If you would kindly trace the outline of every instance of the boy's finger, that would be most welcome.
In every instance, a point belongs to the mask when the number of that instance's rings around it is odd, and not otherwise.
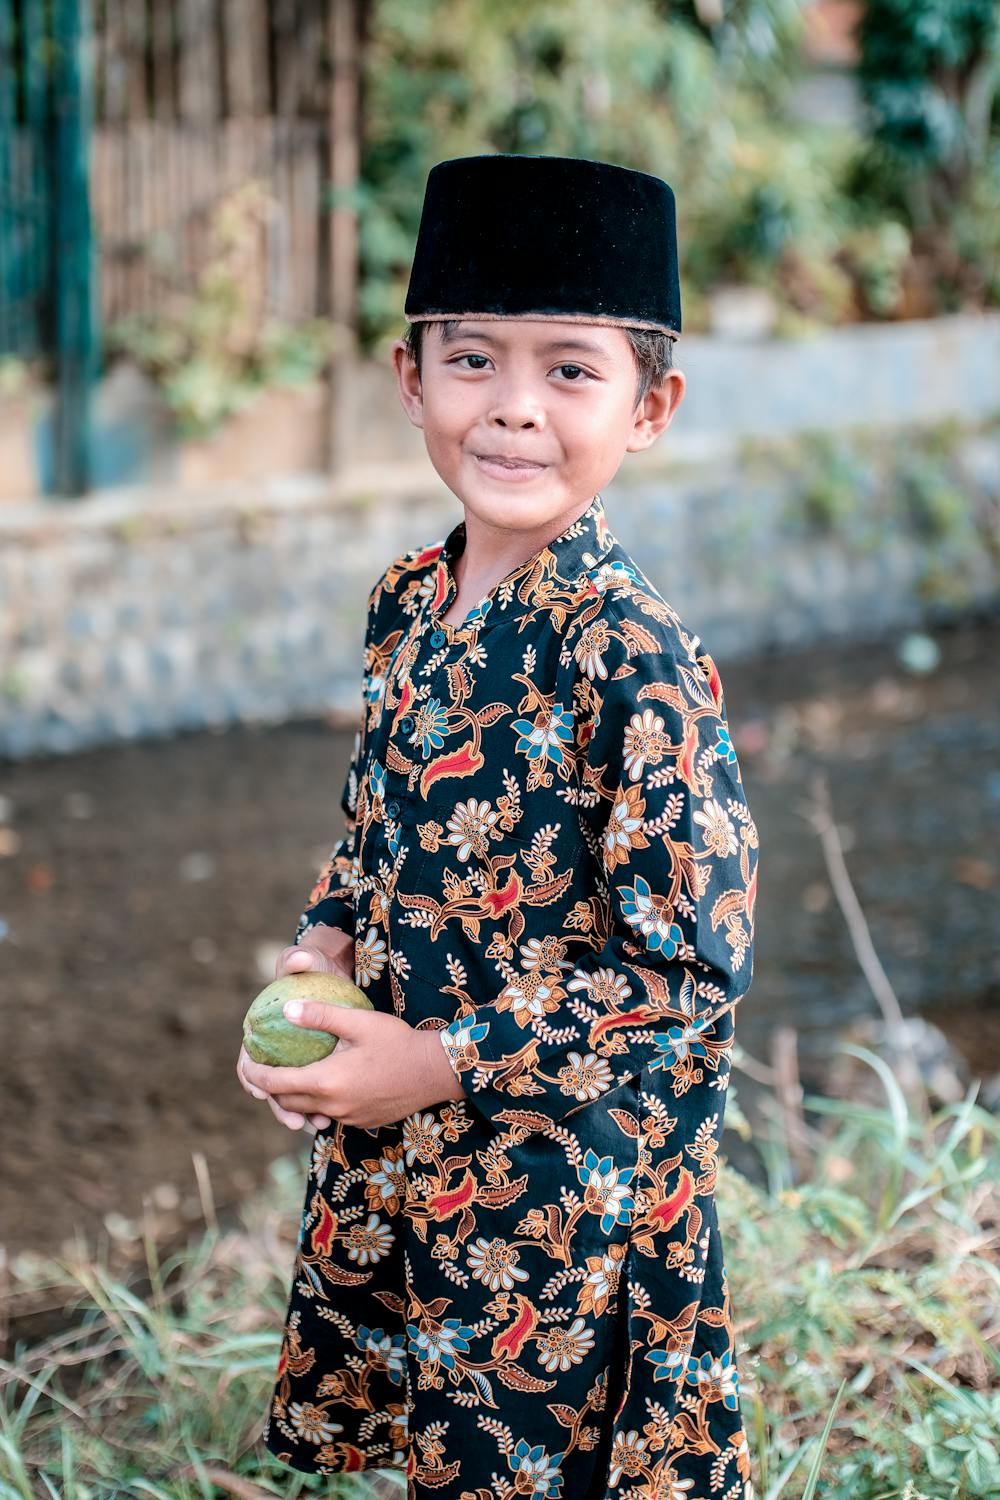
[[[314,1062],[297,1066],[285,1066],[258,1064],[250,1060],[244,1064],[247,1080],[255,1086],[263,1089],[272,1097],[318,1091],[318,1087],[328,1083],[340,1081],[341,1064],[339,1050],[333,1054]]]
[[[256,1099],[261,1100],[265,1099],[267,1095],[245,1077],[243,1070],[244,1062],[244,1051],[241,1047],[241,1052],[236,1069],[238,1078],[242,1087]]]
[[[295,1024],[312,1029],[324,1031],[337,1037],[352,1041],[358,1041],[369,1035],[374,1016],[372,1011],[353,1008],[349,1006],[328,1004],[320,1001],[307,1001],[289,1000],[283,1007],[284,1016]]]
[[[268,1102],[274,1114],[278,1121],[292,1129],[301,1129],[305,1122],[305,1116],[298,1112],[288,1111],[278,1104],[275,1099],[268,1097]]]
[[[280,961],[281,972],[285,973],[304,972],[311,971],[321,966],[317,963],[318,955],[308,949],[297,947]]]

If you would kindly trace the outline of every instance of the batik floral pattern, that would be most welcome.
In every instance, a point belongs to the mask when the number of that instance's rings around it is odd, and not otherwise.
[[[465,1500],[542,1496],[568,1500],[753,1500],[715,1185],[737,1002],[751,984],[758,846],[713,660],[610,532],[600,496],[565,531],[486,594],[460,626],[446,623],[465,526],[394,561],[369,593],[360,723],[341,800],[347,828],[318,875],[295,935],[322,921],[355,934],[356,980],[378,1007],[438,1034],[466,1095],[375,1130],[334,1125],[314,1136],[280,1362],[264,1434],[268,1449],[293,1468],[324,1474],[378,1467],[405,1470],[410,1494]]]

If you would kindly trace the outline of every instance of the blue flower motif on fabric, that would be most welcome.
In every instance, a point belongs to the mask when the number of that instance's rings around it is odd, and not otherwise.
[[[447,712],[442,708],[440,699],[432,698],[419,709],[418,727],[414,738],[419,738],[421,751],[425,759],[431,755],[432,751],[443,746],[447,728]]]
[[[600,1214],[600,1230],[607,1235],[617,1223],[627,1223],[635,1204],[634,1196],[625,1190],[637,1168],[633,1167],[623,1168],[616,1167],[610,1155],[599,1157],[592,1148],[587,1148],[582,1165],[576,1167],[578,1178],[585,1188],[584,1203],[589,1211]]]
[[[529,761],[551,760],[558,765],[564,764],[563,744],[570,742],[573,737],[573,714],[558,702],[550,712],[542,709],[533,722],[523,719],[513,720],[513,728],[518,731],[519,737],[515,747],[517,751],[526,754]]]
[[[468,614],[463,622],[463,627],[482,623],[493,606],[493,598],[484,598],[477,603]]]
[[[404,1342],[403,1335],[387,1335],[381,1327],[372,1330],[360,1324],[355,1335],[355,1343],[359,1350],[376,1355],[379,1361],[384,1364],[390,1379],[396,1384],[400,1384],[405,1367]]]
[[[603,594],[615,587],[622,587],[638,582],[638,573],[635,567],[623,561],[617,560],[610,562],[604,562],[589,570],[586,576],[599,593]]]
[[[714,752],[717,758],[735,764],[737,759],[736,753],[728,727],[720,726],[717,732],[718,737],[713,747]]]
[[[701,1042],[696,1040],[697,1028],[693,1026],[673,1026],[666,1032],[654,1033],[652,1039],[658,1050],[658,1054],[648,1065],[652,1070],[672,1066],[675,1061],[683,1062],[695,1057],[707,1056],[708,1048]]]
[[[679,925],[671,920],[671,909],[664,899],[654,895],[648,882],[641,876],[637,875],[633,886],[623,886],[619,893],[624,917],[638,934],[644,938],[648,950],[662,953],[667,958],[674,958],[683,939],[683,934]]]
[[[685,1381],[698,1387],[699,1395],[711,1400],[720,1400],[728,1410],[737,1410],[739,1405],[739,1379],[737,1367],[731,1349],[727,1348],[720,1353],[705,1352],[698,1360],[691,1356],[687,1362]]]
[[[455,1368],[455,1352],[468,1352],[474,1333],[473,1329],[462,1324],[459,1318],[449,1318],[431,1330],[419,1328],[410,1322],[406,1326],[409,1337],[409,1349],[419,1361],[437,1364],[450,1370]]]
[[[564,1456],[564,1452],[548,1455],[541,1444],[531,1445],[524,1439],[519,1439],[512,1454],[508,1455],[508,1460],[513,1471],[520,1476],[516,1488],[518,1494],[545,1497],[559,1497],[564,1479],[557,1470]],[[525,1480],[530,1487],[525,1488]]]
[[[454,1020],[444,1028],[444,1034],[448,1039],[448,1048],[459,1050],[471,1043],[477,1043],[485,1039],[489,1032],[489,1022],[471,1023],[468,1017],[461,1017]]]
[[[369,787],[373,800],[384,800],[386,779],[386,769],[377,759],[373,759],[369,772]]]
[[[654,1366],[653,1383],[662,1380],[676,1381],[684,1373],[688,1358],[682,1350],[654,1349],[645,1354],[646,1360]]]

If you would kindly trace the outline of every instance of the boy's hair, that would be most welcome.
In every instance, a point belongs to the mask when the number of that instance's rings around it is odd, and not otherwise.
[[[629,341],[637,368],[637,379],[635,405],[639,405],[653,385],[661,383],[667,371],[673,367],[673,336],[657,330],[628,327],[624,329]],[[403,337],[408,352],[420,374],[424,322],[418,321],[407,325]],[[438,319],[443,331],[456,327],[461,319]]]

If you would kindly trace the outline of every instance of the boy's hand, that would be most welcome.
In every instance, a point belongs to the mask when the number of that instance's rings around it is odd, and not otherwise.
[[[248,1082],[272,1095],[285,1111],[297,1111],[316,1119],[316,1111],[351,1126],[370,1128],[395,1122],[418,1110],[443,1101],[463,1097],[465,1091],[453,1071],[436,1032],[417,1030],[401,1019],[383,1012],[359,1010],[312,1001],[301,1004],[301,1015],[289,1015],[289,1001],[284,1014],[296,1024],[329,1032],[340,1039],[336,1050],[326,1058],[301,1067],[270,1067],[248,1060],[243,1069]]]
[[[354,981],[354,940],[349,933],[321,924],[315,924],[305,935],[300,944],[286,947],[279,953],[275,967],[275,979],[290,973],[313,971],[338,973]],[[241,1044],[236,1070],[241,1086],[256,1099],[266,1099],[275,1117],[290,1129],[298,1130],[308,1123],[304,1113],[286,1109],[268,1093],[251,1084],[245,1073],[245,1065],[256,1066]],[[313,1130],[329,1127],[331,1120],[327,1115],[313,1114],[307,1118]]]

